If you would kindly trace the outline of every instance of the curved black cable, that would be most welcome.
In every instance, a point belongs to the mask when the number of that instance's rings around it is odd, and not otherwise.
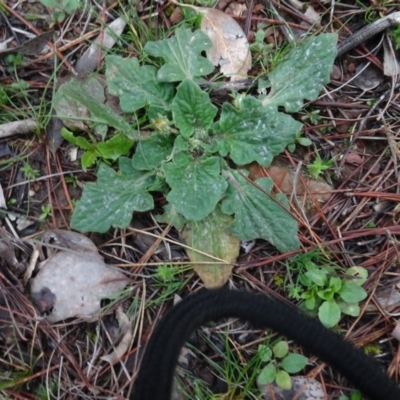
[[[400,390],[393,381],[389,379],[374,361],[341,337],[322,326],[318,321],[307,316],[296,309],[286,304],[262,295],[239,291],[234,291],[224,288],[213,290],[203,290],[184,299],[169,311],[160,321],[153,332],[147,345],[131,398],[135,400],[169,400],[171,391],[174,371],[177,363],[180,350],[193,330],[207,322],[229,317],[241,318],[259,326],[270,328],[291,339],[339,371],[371,400],[400,400]]]

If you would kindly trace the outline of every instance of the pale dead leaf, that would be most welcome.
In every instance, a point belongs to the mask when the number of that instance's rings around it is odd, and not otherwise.
[[[239,255],[240,247],[240,240],[233,235],[228,231],[229,227],[232,222],[232,217],[224,214],[216,208],[211,214],[201,221],[188,223],[182,231],[182,237],[185,241],[192,249],[187,248],[186,251],[189,258],[194,264],[194,269],[204,283],[206,288],[215,288],[223,286],[231,276],[233,265]],[[226,261],[224,262],[217,262],[215,258]]]
[[[212,48],[206,52],[208,59],[216,66],[220,66],[221,73],[229,77],[231,81],[240,80],[247,78],[247,72],[251,67],[251,55],[247,38],[243,31],[237,22],[220,10],[203,8],[198,9],[204,15],[201,24],[201,29],[209,36],[213,43]]]
[[[54,252],[52,246],[56,246],[60,249],[70,249],[76,251],[82,251],[93,252],[97,254],[97,249],[94,243],[90,239],[83,235],[76,232],[69,231],[57,229],[51,229],[46,231],[45,231],[42,237],[44,243],[48,245],[47,252],[53,254]]]
[[[121,35],[127,23],[121,18],[117,18],[105,27],[103,34],[98,37],[94,40],[90,46],[78,61],[75,68],[76,72],[81,73],[88,73],[93,72],[97,68],[99,60],[103,59],[109,49],[113,47],[116,41]]]
[[[379,305],[379,309],[384,311],[388,313],[392,313],[397,311],[400,305],[400,293],[399,288],[395,285],[391,285],[378,290],[375,294],[375,298]],[[365,310],[368,312],[377,312],[378,310],[374,303],[370,302]]]
[[[52,323],[69,318],[76,317],[91,321],[95,321],[101,313],[100,300],[112,297],[129,283],[129,279],[120,271],[105,264],[102,257],[98,253],[96,247],[89,239],[77,233],[58,230],[47,231],[43,240],[50,242],[48,248],[60,247],[69,248],[76,251],[62,250],[50,256],[47,260],[43,262],[37,275],[31,281],[31,296],[36,307],[41,313],[48,312],[46,319]]]
[[[396,321],[396,324],[394,329],[391,334],[393,338],[398,339],[396,340],[400,341],[400,321]]]
[[[35,223],[35,221],[26,219],[27,218],[22,217],[18,217],[16,221],[17,230],[20,231],[22,231],[30,226],[34,225]]]
[[[201,30],[207,34],[211,40],[213,44],[212,48],[206,51],[207,57],[215,66],[220,66],[220,70],[222,74],[230,78],[231,81],[242,80],[247,77],[247,72],[251,67],[251,55],[247,38],[240,26],[234,19],[218,9],[214,9],[194,6],[186,4],[180,4],[173,0],[175,4],[193,9],[199,13],[203,14],[201,26]]]
[[[7,208],[6,201],[5,199],[3,190],[1,184],[0,186],[0,208],[8,209]]]
[[[0,58],[6,57],[7,55],[21,53],[19,54],[25,55],[36,56],[42,52],[46,46],[48,42],[52,40],[55,31],[49,31],[38,36],[26,42],[22,45],[15,48],[8,49],[0,52]]]
[[[322,400],[326,399],[326,394],[323,387],[320,382],[315,379],[304,376],[291,376],[292,388],[289,390],[284,390],[277,386],[275,383],[266,385],[258,385],[261,392],[262,392],[264,400],[277,399],[287,400],[295,398],[299,400]]]
[[[384,76],[381,70],[372,64],[366,65],[366,63],[360,63],[356,69],[357,74],[352,81],[352,83],[361,89],[367,91],[374,89],[382,83],[384,79]]]
[[[400,63],[398,58],[396,55],[396,51],[394,51],[393,47],[390,41],[392,39],[388,39],[385,35],[383,43],[384,53],[384,75],[392,77],[393,76],[397,77],[400,73]]]

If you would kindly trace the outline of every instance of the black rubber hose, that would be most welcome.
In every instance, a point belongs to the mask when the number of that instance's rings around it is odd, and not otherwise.
[[[229,317],[242,318],[259,327],[270,328],[292,340],[336,369],[359,389],[366,396],[372,400],[400,400],[400,390],[372,359],[346,341],[339,335],[328,330],[317,320],[309,317],[298,310],[286,304],[262,295],[239,291],[224,289],[204,290],[186,298],[166,313],[154,330],[147,345],[131,398],[135,400],[170,400],[174,370],[177,364],[179,353],[190,334],[197,328],[207,322]]]

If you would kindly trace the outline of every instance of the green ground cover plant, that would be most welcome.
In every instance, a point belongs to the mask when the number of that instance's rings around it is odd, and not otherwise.
[[[138,59],[111,55],[106,57],[106,79],[109,93],[118,97],[124,115],[119,115],[106,105],[100,103],[75,79],[61,86],[56,95],[56,101],[67,98],[88,110],[91,120],[102,133],[103,137],[110,128],[134,141],[136,145],[132,157],[118,156],[118,171],[103,162],[99,162],[97,183],[87,183],[72,217],[71,225],[75,230],[105,232],[112,226],[123,228],[129,225],[133,213],[154,210],[153,192],[163,192],[167,202],[159,219],[181,229],[185,226],[197,226],[207,219],[223,220],[227,234],[243,240],[264,238],[282,252],[299,248],[296,219],[291,215],[287,198],[284,194],[271,195],[273,183],[268,177],[250,181],[245,165],[255,161],[265,167],[271,164],[273,158],[297,141],[303,124],[288,114],[301,110],[304,100],[314,100],[328,81],[336,52],[337,35],[323,34],[310,38],[291,50],[269,74],[269,93],[264,95],[233,94],[233,102],[224,102],[220,108],[213,104],[209,94],[198,85],[203,79],[214,71],[214,66],[201,54],[213,44],[201,30],[178,29],[172,38],[147,42],[144,48],[148,58],[162,64],[158,69],[152,65],[141,65]],[[86,150],[92,152],[91,163],[99,157],[99,145],[90,148],[85,141]],[[71,133],[63,133],[66,139],[77,144],[79,139]],[[190,243],[201,250],[201,241],[191,238]]]
[[[341,267],[326,259],[322,254],[313,251],[295,257],[290,263],[289,269],[292,275],[296,276],[296,281],[288,285],[289,296],[302,301],[301,308],[311,313],[318,314],[319,321],[329,328],[334,327],[339,321],[343,313],[354,317],[360,316],[360,308],[358,304],[367,297],[367,293],[361,286],[366,282],[368,275],[368,271],[364,268],[355,266],[348,269],[343,273]]]
[[[258,354],[262,362],[267,364],[261,368],[261,370],[257,380],[260,385],[264,385],[275,382],[280,387],[285,390],[290,390],[292,386],[291,381],[290,374],[294,374],[299,372],[307,365],[307,357],[297,353],[289,353],[289,345],[287,341],[281,340],[272,346],[260,345],[258,350]]]

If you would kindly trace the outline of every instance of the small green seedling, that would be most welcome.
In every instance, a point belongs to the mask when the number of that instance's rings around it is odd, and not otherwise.
[[[320,157],[318,152],[316,152],[316,156],[314,160],[311,164],[307,165],[307,169],[313,179],[318,179],[320,175],[322,175],[324,171],[325,171],[332,167],[333,165],[333,160],[324,160]]]
[[[363,348],[364,353],[371,356],[378,356],[382,354],[382,350],[379,345],[380,344],[372,343],[368,343],[370,344],[366,344]]]
[[[36,394],[36,398],[39,399],[46,400],[52,397],[57,397],[58,382],[56,381],[51,381],[45,384],[42,384],[35,390]]]
[[[99,158],[105,160],[116,160],[121,156],[126,155],[130,150],[134,144],[133,140],[122,134],[115,134],[111,139],[94,145],[85,138],[81,136],[74,136],[74,134],[65,128],[62,128],[61,133],[64,138],[81,149],[85,151],[81,159],[82,168],[86,169],[92,166]]]
[[[256,60],[261,61],[262,65],[266,66],[268,63],[268,57],[273,49],[273,45],[271,44],[266,44],[264,40],[265,38],[265,31],[263,30],[258,30],[255,35],[255,42],[250,45],[250,49],[254,55]]]
[[[191,266],[178,266],[162,264],[163,265],[158,266],[156,272],[152,276],[152,282],[151,286],[157,288],[158,292],[158,297],[154,300],[150,300],[146,305],[146,307],[150,307],[157,304],[173,299],[174,295],[182,289],[187,283],[190,278],[190,274],[188,274],[186,278],[182,275],[187,272],[194,268]]]
[[[41,207],[42,212],[41,213],[39,217],[40,220],[44,220],[48,218],[48,217],[51,213],[51,208],[50,204],[46,204],[46,205]]]
[[[343,269],[338,266],[328,262],[324,265],[317,264],[317,260],[313,259],[315,253],[311,252],[310,253],[295,257],[291,263],[289,269],[293,272],[298,274],[296,283],[289,285],[289,296],[298,300],[302,300],[300,307],[312,313],[318,313],[319,320],[328,328],[335,326],[339,322],[342,313],[355,317],[360,314],[360,308],[358,303],[367,297],[366,291],[361,287],[365,282],[368,276],[368,271],[361,267],[352,267],[340,274]]]
[[[24,64],[23,57],[21,54],[17,53],[15,54],[11,54],[7,55],[4,59],[4,61],[6,65],[7,72],[11,73],[15,71],[17,67],[18,67]]]
[[[57,22],[62,22],[66,17],[68,15],[72,14],[80,8],[82,4],[80,0],[39,0],[43,5],[52,9],[53,11],[51,16],[53,21],[54,21],[53,25]]]
[[[25,176],[28,180],[35,180],[40,174],[40,172],[32,167],[32,166],[27,163],[23,163],[25,164],[21,167],[21,169]]]
[[[204,354],[199,348],[188,343],[188,348],[196,354],[196,358],[202,360],[218,379],[226,383],[226,390],[218,394],[213,394],[208,384],[200,380],[195,376],[190,376],[188,372],[183,372],[188,376],[181,388],[185,398],[200,400],[223,400],[234,399],[238,400],[251,399],[259,399],[260,395],[256,383],[262,362],[258,354],[248,357],[248,353],[231,344],[236,340],[228,334],[223,334],[218,327],[215,332],[220,332],[218,340],[214,335],[209,335],[208,329],[204,330],[199,330],[198,334],[205,343],[209,349]],[[191,392],[184,391],[189,381],[193,388]]]
[[[288,150],[292,153],[294,152],[296,148],[296,144],[306,147],[310,146],[312,143],[313,142],[309,139],[302,136],[302,132],[300,131],[296,134],[295,139],[295,143],[292,143],[287,146]]]
[[[361,392],[357,390],[356,390],[351,393],[350,397],[348,396],[342,395],[344,396],[340,396],[338,400],[362,400]]]
[[[303,355],[296,353],[289,353],[289,349],[288,342],[282,340],[272,346],[260,345],[258,349],[258,355],[261,359],[262,362],[267,363],[262,369],[257,379],[258,384],[265,385],[274,382],[281,388],[285,390],[290,390],[292,385],[290,375],[291,374],[297,373],[305,367],[308,359]]]
[[[306,112],[307,113],[303,116],[301,118],[302,121],[308,121],[313,125],[315,125],[320,121],[321,117],[319,114],[320,114],[320,110],[313,110]]]

